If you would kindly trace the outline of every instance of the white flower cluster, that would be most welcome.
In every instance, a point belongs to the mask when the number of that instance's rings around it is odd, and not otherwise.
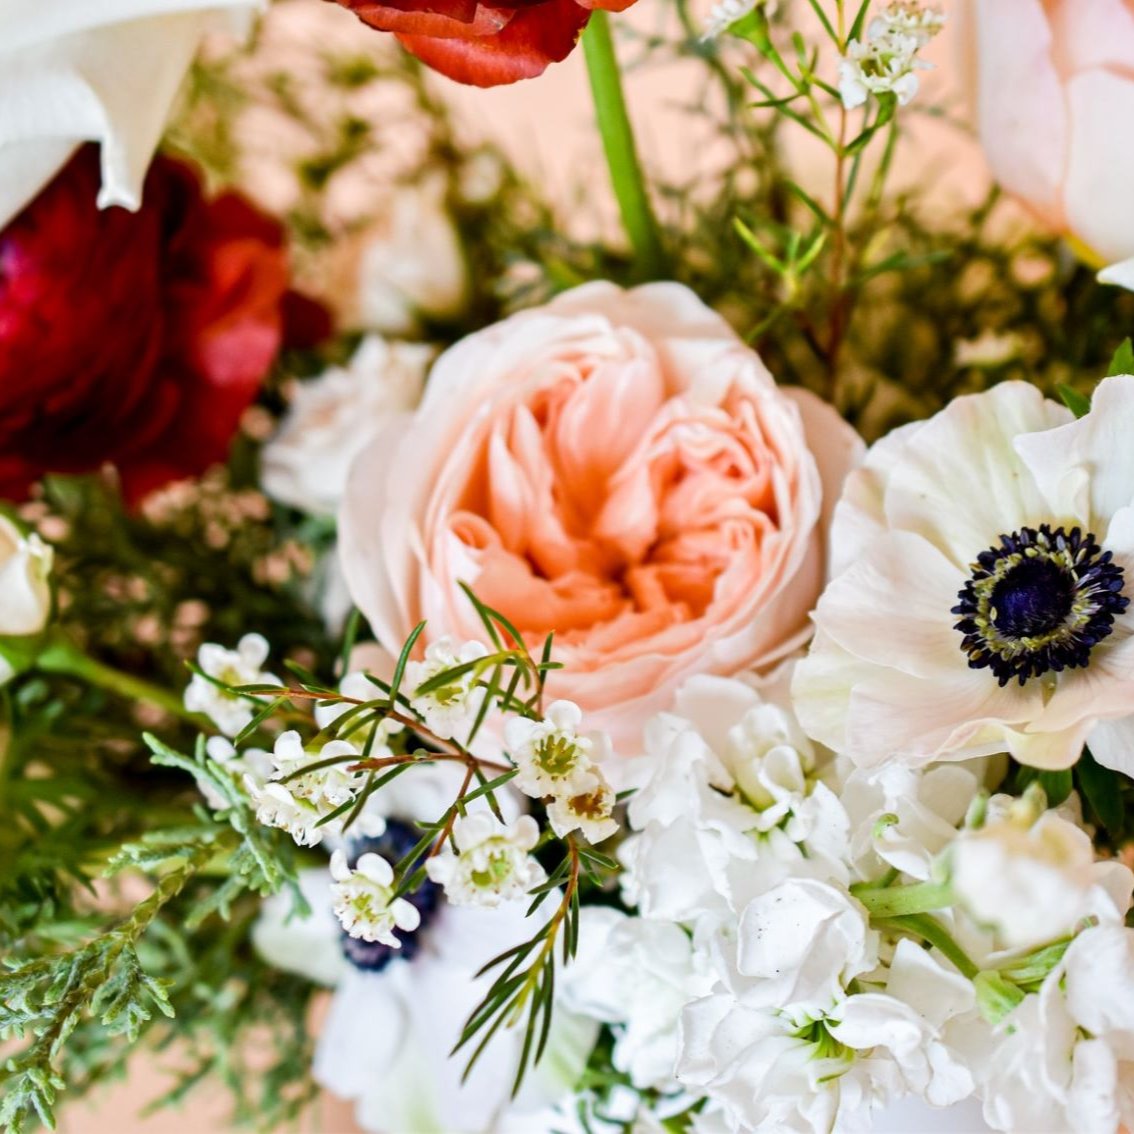
[[[977,1099],[995,1129],[1105,1129],[1134,1116],[1134,1075],[1123,1078],[1134,1010],[1104,992],[1134,984],[1134,932],[1124,927],[1134,876],[1119,862],[1097,863],[1072,806],[1049,812],[1035,788],[1022,799],[983,795],[983,778],[998,774],[997,762],[861,769],[810,744],[778,697],[779,682],[757,690],[740,681],[701,677],[686,684],[674,709],[649,725],[645,757],[652,771],[628,807],[633,834],[622,847],[624,893],[635,914],[585,907],[578,964],[564,975],[566,1003],[614,1028],[614,1064],[639,1091],[652,1090],[678,1110],[701,1100],[692,1124],[697,1133],[868,1128],[874,1114],[904,1099],[939,1108]],[[1101,975],[1091,969],[1093,949],[1106,950]]]
[[[369,942],[378,942],[394,948],[401,948],[401,943],[394,931],[412,932],[420,926],[421,917],[416,907],[406,899],[394,896],[394,869],[386,859],[375,853],[362,854],[353,868],[349,866],[344,852],[340,848],[332,854],[330,865],[332,884],[333,910],[348,935]]]
[[[480,641],[468,641],[458,646],[452,638],[446,636],[432,643],[426,648],[424,660],[406,663],[403,686],[409,691],[410,704],[433,734],[441,739],[466,738],[484,703],[485,689],[477,683],[475,669],[468,670],[448,683],[424,693],[417,692],[422,685],[444,672],[477,661],[486,656],[487,650]]]
[[[926,9],[916,2],[892,3],[869,23],[865,41],[851,40],[839,67],[839,91],[845,106],[850,110],[864,105],[870,95],[893,94],[900,105],[907,105],[917,93],[919,88],[918,71],[932,69],[932,65],[918,58],[918,54],[944,26],[945,15],[936,9]]]
[[[482,810],[458,817],[453,826],[452,839],[455,848],[448,848],[426,862],[426,871],[431,880],[443,886],[449,902],[455,905],[494,908],[502,903],[521,898],[546,881],[546,873],[530,852],[539,840],[539,826],[531,816],[522,816],[509,825],[486,811]]]
[[[256,700],[249,696],[232,693],[220,685],[235,687],[254,685],[280,685],[279,679],[261,668],[268,658],[270,645],[262,635],[253,633],[242,636],[235,650],[229,650],[215,643],[205,643],[199,649],[197,663],[202,672],[194,674],[184,693],[184,704],[187,709],[208,716],[223,734],[230,737],[237,736],[253,719],[257,710]]]
[[[582,712],[574,703],[561,700],[550,704],[542,720],[516,717],[507,720],[504,731],[505,741],[518,770],[514,783],[525,795],[547,801],[548,819],[555,834],[562,838],[577,830],[591,843],[601,842],[619,830],[614,816],[615,794],[601,770],[600,763],[611,756],[610,739],[604,734],[579,735]]]
[[[315,846],[321,842],[325,834],[342,829],[339,821],[321,822],[337,808],[353,800],[360,782],[357,774],[347,771],[351,762],[362,758],[360,751],[348,741],[332,740],[314,752],[306,749],[299,733],[290,729],[277,738],[272,756],[272,772],[265,782],[260,782],[252,775],[245,776],[245,785],[256,806],[257,818],[261,823],[286,830],[300,846]],[[374,828],[363,823],[362,833],[379,834],[383,826],[380,820]]]

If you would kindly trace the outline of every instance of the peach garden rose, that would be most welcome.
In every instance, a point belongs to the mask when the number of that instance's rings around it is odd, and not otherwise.
[[[628,291],[595,282],[467,337],[437,360],[421,406],[384,427],[354,465],[341,516],[343,566],[353,597],[384,644],[395,649],[419,620],[429,620],[422,646],[447,634],[459,640],[483,637],[483,630],[459,583],[467,582],[483,601],[503,612],[532,645],[554,630],[560,669],[549,678],[547,696],[575,701],[591,727],[607,729],[622,752],[634,752],[644,720],[667,705],[678,685],[691,674],[765,669],[803,645],[809,633],[808,617],[824,581],[826,524],[846,473],[860,458],[861,442],[835,411],[807,392],[778,388],[758,356],[685,287],[663,282]]]

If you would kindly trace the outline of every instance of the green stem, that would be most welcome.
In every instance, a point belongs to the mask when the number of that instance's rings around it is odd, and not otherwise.
[[[851,890],[855,897],[868,911],[872,917],[889,918],[919,914],[948,907],[954,902],[951,887],[948,883],[926,882],[905,886],[881,888],[874,886],[853,886]]]
[[[202,717],[186,709],[180,697],[169,690],[138,677],[112,668],[88,656],[67,639],[58,636],[39,654],[36,665],[41,671],[71,675],[130,701],[144,701],[159,707],[170,714],[197,725],[202,724]]]
[[[604,10],[594,10],[582,38],[598,125],[613,186],[624,226],[634,251],[639,273],[643,278],[657,278],[664,274],[665,257],[656,220],[648,196],[628,115],[607,14]]]
[[[922,939],[938,949],[967,979],[973,980],[980,971],[978,967],[955,941],[944,926],[934,918],[926,914],[912,915],[883,919],[883,928],[902,931]]]

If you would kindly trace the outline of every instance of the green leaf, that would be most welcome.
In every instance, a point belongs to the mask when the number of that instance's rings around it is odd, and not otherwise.
[[[1126,338],[1114,353],[1109,367],[1107,376],[1126,375],[1134,374],[1134,346],[1130,338]]]
[[[1074,777],[1078,788],[1099,822],[1113,839],[1118,838],[1124,829],[1124,811],[1121,793],[1123,778],[1117,771],[1101,766],[1087,749],[1083,753],[1074,770]]]
[[[1073,774],[1070,768],[1056,771],[1042,771],[1036,776],[1036,780],[1043,789],[1046,796],[1049,807],[1057,807],[1067,799],[1073,788]]]
[[[1078,418],[1082,418],[1090,412],[1091,404],[1090,398],[1069,386],[1060,383],[1056,388],[1065,406]]]

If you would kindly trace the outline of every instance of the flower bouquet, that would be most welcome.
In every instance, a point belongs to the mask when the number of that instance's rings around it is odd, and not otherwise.
[[[385,1132],[1110,1131],[1134,1120],[1134,347],[1134,169],[1123,145],[1134,86],[1134,5],[1127,0],[960,0],[948,9],[884,0],[499,0],[70,1],[0,12],[0,1126],[14,1133],[79,1115],[136,1044],[160,1053],[187,1131],[198,1088],[228,1091],[234,1125],[292,1129],[323,1090],[352,1102],[360,1129]],[[479,86],[537,90],[549,68],[586,67],[598,163],[543,177],[482,129]],[[634,130],[675,112],[681,128],[677,174],[644,157]]]

